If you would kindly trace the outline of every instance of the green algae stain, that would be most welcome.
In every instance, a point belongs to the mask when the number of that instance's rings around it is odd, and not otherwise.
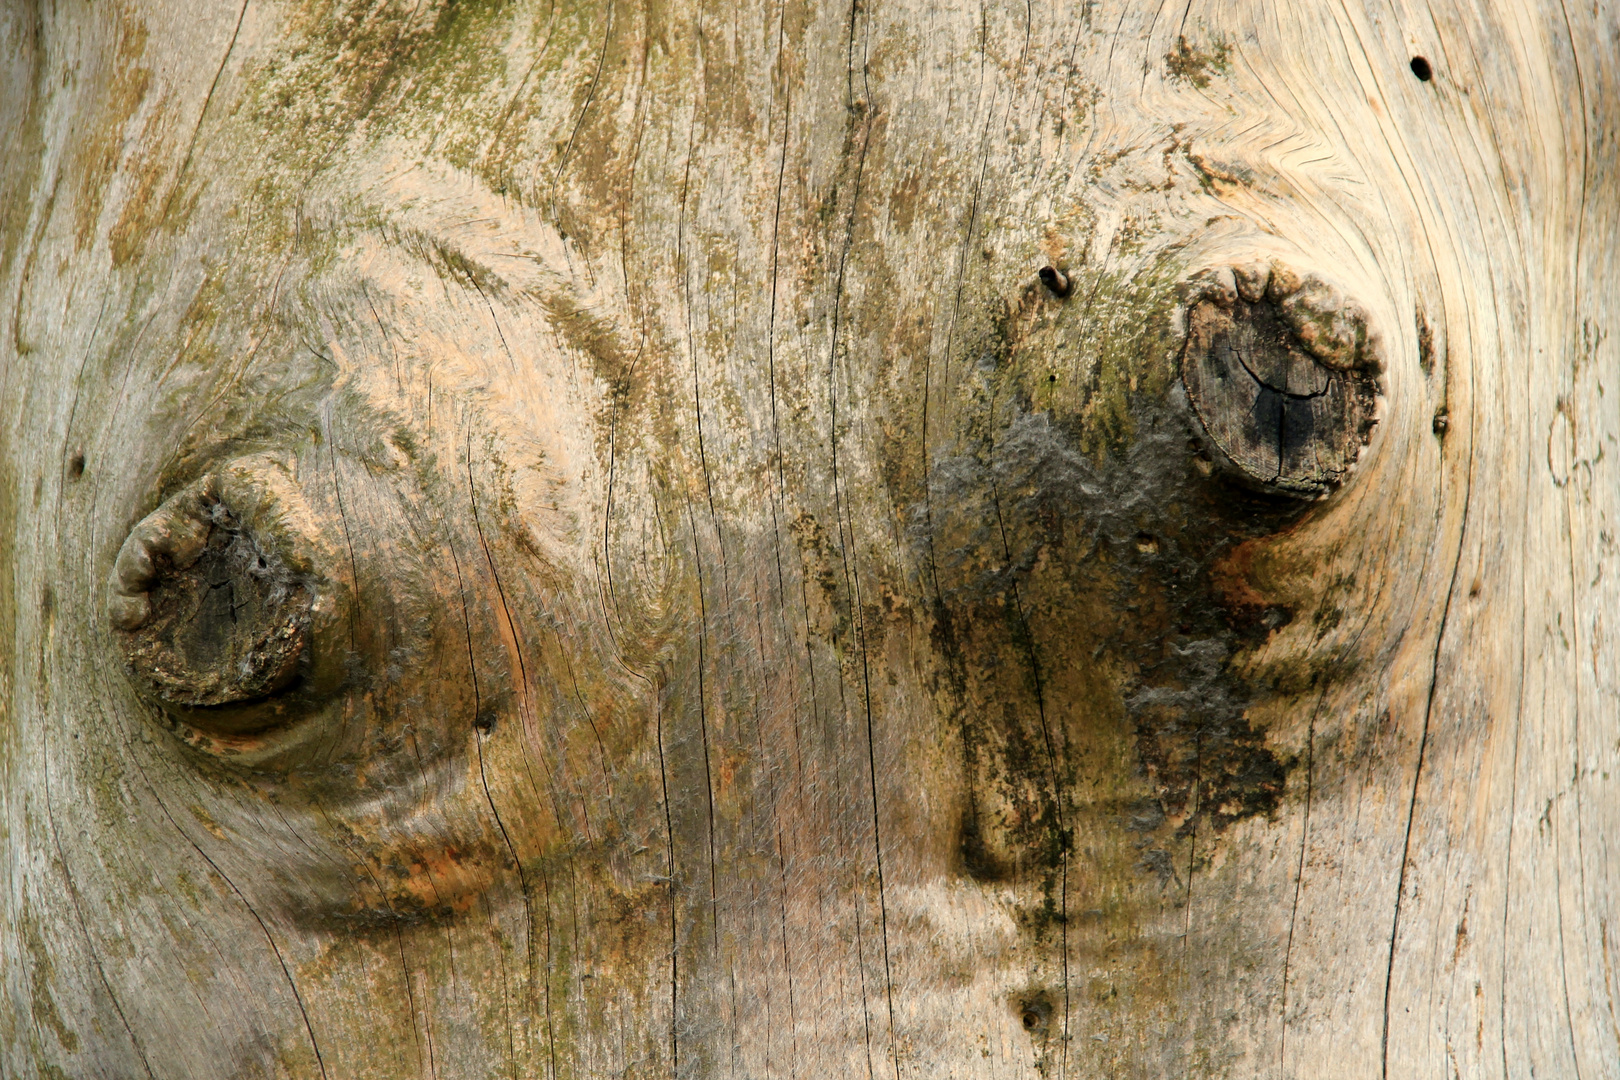
[[[1173,319],[1178,303],[1177,285],[1184,268],[1174,252],[1160,255],[1146,266],[1135,270],[1081,268],[1069,274],[1073,286],[1067,299],[1058,300],[1034,283],[990,316],[979,334],[970,336],[958,362],[990,369],[990,395],[1011,398],[1023,410],[1048,414],[1071,434],[1079,450],[1098,463],[1109,454],[1123,456],[1135,439],[1139,402],[1162,400],[1179,374]]]
[[[1185,36],[1178,36],[1176,47],[1165,55],[1166,70],[1172,81],[1187,83],[1199,89],[1207,88],[1213,75],[1226,75],[1230,69],[1229,53],[1231,46],[1223,39],[1218,37],[1212,42],[1204,46],[1190,44]]]
[[[70,1053],[77,1053],[80,1044],[77,1034],[68,1027],[58,1008],[52,993],[56,980],[56,971],[51,952],[45,942],[37,924],[30,918],[25,916],[21,923],[23,942],[32,962],[29,978],[30,982],[31,1014],[37,1027],[49,1028],[63,1049]]]

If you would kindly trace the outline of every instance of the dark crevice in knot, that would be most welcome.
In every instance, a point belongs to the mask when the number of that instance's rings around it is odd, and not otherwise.
[[[1182,355],[1182,377],[1192,408],[1215,454],[1232,473],[1264,491],[1301,498],[1320,498],[1339,486],[1354,468],[1377,420],[1378,366],[1367,345],[1364,315],[1314,279],[1279,289],[1275,277],[1268,290],[1251,300],[1235,294],[1204,296],[1187,309],[1187,340]]]
[[[196,562],[182,568],[161,555],[154,561],[156,573],[149,590],[150,616],[125,639],[126,659],[148,688],[162,700],[191,708],[216,706],[259,699],[284,688],[296,677],[298,664],[306,651],[313,596],[310,586],[226,516],[217,514]]]

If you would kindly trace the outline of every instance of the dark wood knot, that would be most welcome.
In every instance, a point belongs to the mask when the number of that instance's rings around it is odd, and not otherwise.
[[[1049,265],[1041,268],[1038,273],[1039,278],[1048,289],[1056,296],[1060,298],[1067,297],[1071,291],[1073,285],[1068,275],[1054,266]]]
[[[1362,307],[1319,279],[1299,276],[1279,264],[1261,268],[1221,268],[1196,281],[1186,312],[1186,339],[1182,354],[1182,376],[1191,406],[1217,456],[1230,471],[1263,490],[1300,498],[1321,498],[1340,485],[1355,467],[1377,421],[1381,367]]]
[[[189,725],[223,731],[255,726],[222,707],[255,702],[287,689],[307,665],[322,592],[309,546],[299,535],[299,523],[308,517],[284,464],[268,457],[239,460],[183,488],[135,526],[119,551],[110,583],[109,614],[135,687],[161,704],[183,711]]]

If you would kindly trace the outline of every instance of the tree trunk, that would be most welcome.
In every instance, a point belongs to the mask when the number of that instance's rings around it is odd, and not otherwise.
[[[1156,4],[668,3],[22,0],[0,10],[0,846],[0,1077],[1620,1077],[1620,547],[1620,306],[1620,13],[1604,3]]]

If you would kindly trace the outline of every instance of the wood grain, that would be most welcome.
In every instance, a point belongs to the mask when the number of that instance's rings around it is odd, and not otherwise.
[[[79,1077],[1616,1077],[1620,1051],[1612,960],[1620,827],[1617,536],[1620,15],[1609,3],[769,4],[268,0],[212,5],[67,1],[0,6],[0,1076]],[[258,554],[288,589],[221,638],[185,614],[221,580],[255,590]],[[266,627],[298,625],[297,645],[251,660]],[[186,502],[207,491],[227,515],[208,530]]]

